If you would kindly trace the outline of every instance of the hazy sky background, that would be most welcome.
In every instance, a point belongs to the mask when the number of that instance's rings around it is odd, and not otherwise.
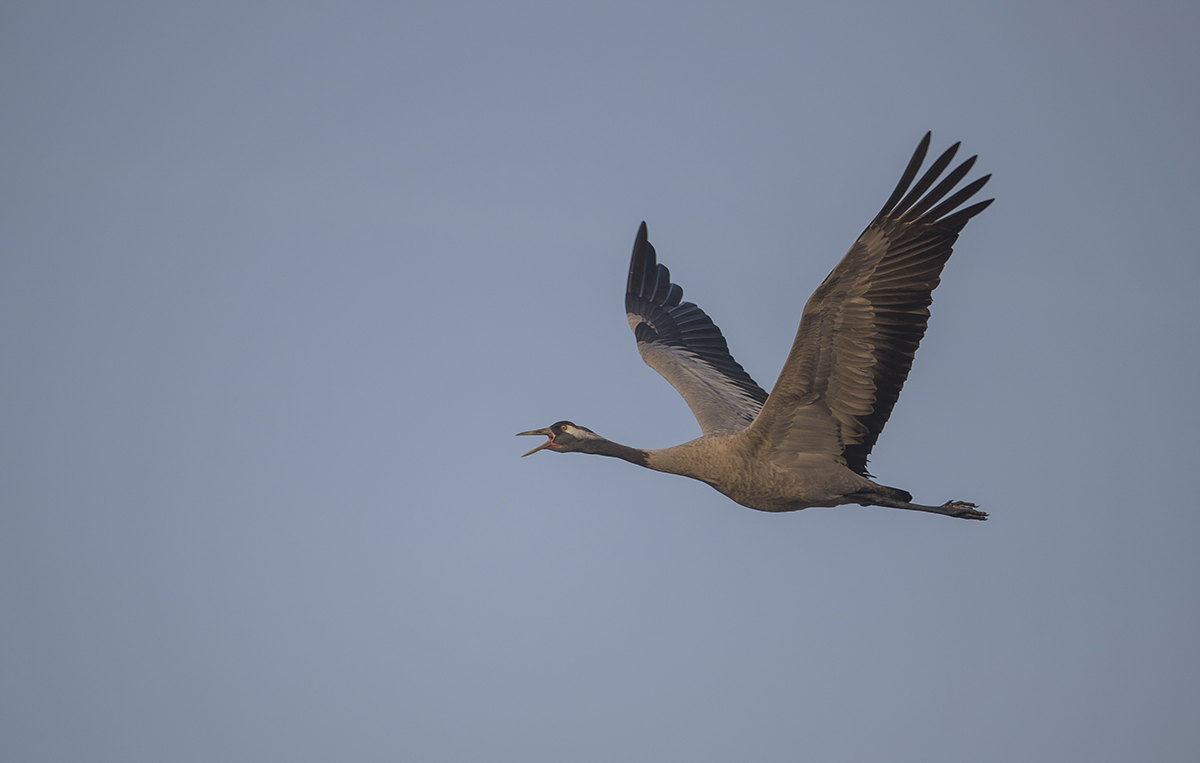
[[[1195,3],[1038,2],[646,3],[3,3],[0,18],[0,756],[5,761],[1010,761],[1188,761],[1200,758],[1200,434],[1200,269],[1196,231],[1200,194],[1200,7]],[[635,447],[667,447],[700,434],[684,402],[638,356],[622,308],[628,255],[640,220],[679,283],[722,327],[738,360],[768,389],[785,359],[805,300],[883,203],[926,129],[937,152],[960,139],[998,201],[967,227],[935,297],[931,327],[871,468],[924,503],[974,500],[993,515],[987,524],[860,506],[771,516],[742,508],[702,484],[591,456],[519,455],[534,444],[513,434],[567,418]]]

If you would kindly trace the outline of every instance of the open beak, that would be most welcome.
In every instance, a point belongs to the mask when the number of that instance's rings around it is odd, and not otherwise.
[[[536,435],[542,435],[550,438],[544,443],[524,454],[522,457],[525,457],[548,447],[553,444],[553,434],[552,430],[548,428],[535,430],[518,433],[517,436]]]

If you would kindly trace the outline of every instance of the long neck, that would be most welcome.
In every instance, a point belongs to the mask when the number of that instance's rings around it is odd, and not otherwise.
[[[643,467],[648,467],[648,455],[647,451],[619,444],[598,436],[587,440],[585,446],[581,447],[579,451],[618,458]]]

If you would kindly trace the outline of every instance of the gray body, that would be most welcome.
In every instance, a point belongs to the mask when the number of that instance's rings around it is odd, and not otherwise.
[[[719,329],[697,305],[682,301],[683,292],[657,258],[643,221],[635,241],[626,292],[627,315],[643,359],[677,389],[691,408],[705,434],[696,440],[663,450],[642,450],[611,442],[588,429],[565,421],[521,435],[547,435],[548,441],[525,455],[544,449],[612,456],[652,469],[701,480],[743,506],[770,513],[851,504],[909,509],[972,519],[987,519],[972,503],[952,501],[936,506],[914,504],[909,493],[871,481],[866,461],[895,404],[927,325],[932,294],[964,224],[991,204],[991,199],[960,209],[991,177],[984,176],[951,193],[974,165],[974,156],[943,176],[959,146],[953,145],[917,180],[931,137],[926,134],[885,206],[807,302],[791,352],[769,396],[733,358]]]
[[[853,472],[833,459],[821,454],[798,453],[784,466],[746,441],[745,433],[701,437],[667,449],[647,451],[647,468],[688,477],[704,482],[741,505],[761,511],[776,512],[793,511],[813,507],[831,507],[846,503],[846,496],[854,494],[868,495],[881,488],[870,480]]]

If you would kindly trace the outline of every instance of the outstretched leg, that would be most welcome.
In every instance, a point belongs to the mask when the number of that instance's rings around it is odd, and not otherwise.
[[[873,505],[885,507],[920,511],[967,519],[987,521],[988,513],[977,510],[976,504],[959,501],[949,501],[939,506],[933,506],[917,504],[905,499],[912,498],[907,492],[892,488],[884,488],[893,492],[889,495],[879,494],[860,495],[858,502],[862,505]]]
[[[976,504],[959,501],[948,501],[940,506],[929,506],[906,502],[897,502],[893,504],[880,504],[888,507],[922,511],[940,514],[953,517],[986,521],[989,515],[985,512],[977,510]]]

